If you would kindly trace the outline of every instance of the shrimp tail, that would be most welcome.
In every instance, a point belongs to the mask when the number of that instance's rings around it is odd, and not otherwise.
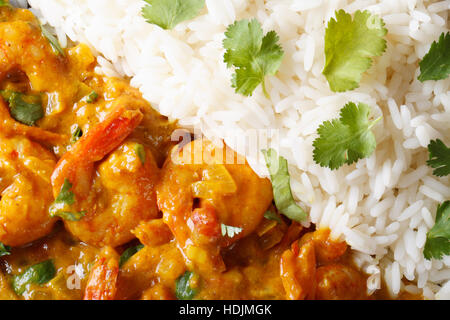
[[[97,260],[92,269],[89,278],[85,291],[84,300],[113,300],[115,296],[117,289],[117,279],[119,271],[118,263],[117,259],[101,257]]]

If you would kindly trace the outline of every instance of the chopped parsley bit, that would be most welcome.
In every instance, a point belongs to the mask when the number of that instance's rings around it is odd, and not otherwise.
[[[301,207],[297,205],[292,195],[290,184],[290,178],[287,161],[283,156],[278,156],[276,151],[273,148],[268,150],[262,150],[271,178],[271,180],[275,205],[279,212],[294,221],[301,222],[307,220],[307,215]]]
[[[429,159],[426,163],[431,167],[436,169],[432,173],[438,177],[442,177],[450,174],[450,148],[446,147],[446,145],[439,139],[430,142],[428,146],[429,155]]]
[[[197,290],[193,289],[191,286],[191,281],[194,277],[195,276],[193,272],[187,271],[185,273],[176,280],[175,292],[177,299],[182,300],[192,300],[197,293]]]
[[[51,214],[52,218],[53,217],[57,216],[67,221],[78,221],[82,219],[85,216],[86,212],[86,211],[75,212],[63,211],[57,211]]]
[[[64,203],[68,205],[73,205],[75,202],[75,196],[72,191],[69,190],[72,188],[72,184],[70,182],[66,177],[64,180],[63,186],[61,188],[60,192],[55,200],[55,202]]]
[[[143,0],[148,4],[142,8],[142,15],[146,20],[149,23],[157,25],[165,30],[172,29],[181,22],[193,19],[197,16],[205,5],[205,0]]]
[[[221,230],[222,236],[229,236],[227,237],[232,238],[236,235],[242,232],[243,229],[238,227],[229,226],[222,223],[221,226]]]
[[[8,1],[4,0],[0,0],[0,7],[4,7],[4,6],[8,7],[12,7],[9,3]]]
[[[119,262],[119,268],[121,268],[125,262],[126,262],[135,254],[143,248],[144,248],[144,246],[143,244],[139,244],[139,245],[131,247],[125,250],[120,257]]]
[[[425,245],[423,253],[426,259],[431,260],[431,258],[440,259],[445,255],[450,255],[450,201],[445,201],[444,203],[438,206],[436,214],[435,224],[432,229],[428,231]]]
[[[327,167],[333,170],[341,167],[344,163],[349,165],[363,158],[369,157],[376,148],[376,142],[375,137],[371,130],[372,128],[381,118],[371,121],[369,120],[370,108],[368,105],[361,103],[357,105],[352,102],[348,102],[340,111],[340,118],[325,122],[320,125],[317,131],[319,137],[313,141],[314,148],[313,155],[314,161],[322,167]]]
[[[353,20],[350,14],[346,13],[343,9],[335,13],[336,19],[331,18],[325,32],[325,55],[326,61],[323,73],[327,79],[331,90],[335,92],[341,92],[351,90],[358,88],[363,73],[370,68],[372,61],[371,57],[376,56],[381,56],[384,52],[386,48],[386,40],[383,38],[387,32],[383,20],[367,11],[356,11]]]
[[[268,219],[269,220],[273,220],[279,223],[280,225],[282,222],[282,221],[280,217],[275,213],[272,211],[269,210],[264,213],[264,218]]]
[[[71,141],[71,143],[75,143],[77,141],[81,138],[83,134],[82,130],[78,125],[72,134]]]
[[[84,217],[86,213],[85,211],[77,212],[72,212],[69,207],[75,203],[75,194],[71,191],[72,185],[68,179],[66,178],[57,197],[50,207],[49,210],[51,217],[59,216],[65,220],[72,221],[78,221]]]
[[[41,285],[53,279],[56,274],[56,269],[54,265],[52,260],[46,260],[46,261],[33,265],[28,268],[22,273],[13,277],[12,286],[14,290],[18,295],[22,295],[26,291],[28,286],[33,283]]]
[[[43,35],[49,42],[52,48],[56,54],[61,54],[59,55],[65,56],[65,53],[58,41],[51,32],[47,29],[41,24],[40,25],[41,31]]]
[[[92,103],[96,102],[99,96],[95,91],[93,91],[87,96],[86,101],[88,103]]]
[[[44,112],[40,95],[26,95],[22,93],[8,90],[4,90],[0,92],[0,93],[4,99],[8,102],[10,110],[11,116],[16,120],[20,122],[29,126],[33,126],[35,122],[44,117]]]
[[[4,243],[0,242],[0,257],[7,255],[10,255],[11,247],[3,244]]]
[[[134,146],[134,150],[136,154],[139,158],[142,164],[145,164],[146,158],[146,153],[144,148],[142,144],[136,143]]]
[[[428,52],[419,63],[421,73],[417,80],[423,82],[427,80],[439,80],[447,78],[450,73],[450,32],[447,32],[447,34],[442,33],[440,37],[438,42],[433,42]]]
[[[270,75],[275,75],[280,67],[284,54],[283,50],[278,43],[279,38],[275,31],[271,31],[264,35],[261,25],[255,18],[251,20],[241,20],[229,25],[225,33],[226,38],[223,41],[223,46],[226,50],[224,56],[224,60],[228,68],[235,67],[235,72],[232,77],[232,87],[235,88],[235,92],[247,96],[251,96],[258,85],[262,84],[263,91],[266,97],[269,97],[265,83],[265,76]]]

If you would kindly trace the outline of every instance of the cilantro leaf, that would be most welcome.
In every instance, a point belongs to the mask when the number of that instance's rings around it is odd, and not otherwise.
[[[50,215],[53,217],[58,216],[65,220],[72,221],[79,221],[84,217],[86,213],[85,211],[77,212],[73,212],[70,207],[75,203],[75,194],[71,191],[72,185],[68,179],[66,178],[61,188],[60,192],[53,203],[49,208]]]
[[[228,68],[235,67],[236,69],[232,77],[232,87],[235,88],[235,92],[247,96],[251,96],[256,87],[261,84],[265,95],[268,96],[265,84],[265,76],[270,75],[275,75],[281,64],[284,54],[283,50],[278,43],[279,38],[275,31],[270,31],[264,36],[260,23],[255,19],[249,21],[244,19],[236,22],[228,27],[225,33],[226,38],[223,41],[223,46],[226,50],[224,56],[224,60]]]
[[[139,245],[131,247],[125,250],[120,257],[119,262],[119,268],[121,268],[125,262],[129,260],[132,256],[142,249],[144,246],[143,244],[139,244]]]
[[[35,122],[44,117],[44,112],[40,95],[26,95],[19,92],[12,91],[8,90],[4,90],[0,92],[3,98],[8,102],[10,110],[11,116],[16,120],[20,122],[29,126],[33,126]]]
[[[86,101],[88,103],[93,103],[98,99],[99,95],[98,96],[97,92],[93,91],[88,95],[87,94]]]
[[[205,0],[143,0],[148,4],[142,8],[142,14],[149,24],[150,23],[155,24],[166,30],[174,28],[178,23],[195,18],[201,11],[205,4]]]
[[[429,159],[427,163],[430,167],[435,168],[433,174],[440,177],[450,174],[450,148],[446,147],[446,145],[439,139],[430,142],[428,146],[429,155]]]
[[[59,211],[52,212],[51,216],[53,217],[57,216],[67,221],[78,221],[82,219],[85,215],[86,213],[85,211],[75,212],[66,211],[58,210]]]
[[[81,128],[77,125],[73,133],[72,134],[71,139],[71,143],[75,143],[77,141],[82,137],[83,133]]]
[[[136,143],[134,146],[134,150],[136,154],[139,158],[142,164],[145,164],[146,158],[146,153],[144,148],[142,144]]]
[[[0,0],[0,7],[4,7],[4,6],[8,7],[12,7],[11,6],[8,1],[4,0]]]
[[[438,42],[434,41],[431,46],[428,52],[419,63],[421,73],[418,78],[419,81],[423,82],[427,80],[438,80],[447,78],[450,73],[450,32],[447,32],[447,34],[442,33],[440,37]]]
[[[7,255],[10,255],[11,247],[3,244],[4,243],[0,242],[0,257]]]
[[[194,272],[186,271],[185,273],[176,280],[175,292],[176,296],[179,300],[192,300],[198,291],[194,289],[191,286],[191,281],[195,276]]]
[[[73,205],[75,202],[75,197],[74,193],[70,190],[72,187],[72,185],[68,179],[66,178],[64,181],[63,185],[61,188],[60,192],[55,200],[55,202],[62,203],[64,203],[68,205]]]
[[[313,141],[314,150],[313,155],[314,161],[324,167],[328,167],[333,170],[341,167],[344,163],[351,164],[363,158],[369,157],[376,148],[376,141],[371,129],[381,118],[381,117],[373,121],[369,120],[370,107],[360,102],[357,107],[354,102],[349,102],[340,110],[340,119],[334,119],[330,121],[326,121],[320,125],[317,131],[320,136]]]
[[[264,213],[264,218],[268,219],[269,220],[273,220],[281,224],[282,222],[281,218],[275,213],[272,211],[269,210]]]
[[[232,238],[236,235],[242,232],[243,229],[238,227],[229,226],[222,223],[221,226],[221,230],[222,236],[229,236],[227,237]]]
[[[427,239],[425,245],[423,253],[425,258],[429,260],[432,258],[441,259],[445,255],[450,255],[450,201],[445,201],[444,203],[438,206],[436,215],[435,224],[432,229],[428,231],[427,235]]]
[[[52,260],[46,260],[46,261],[33,265],[28,268],[22,273],[13,277],[12,286],[14,290],[18,295],[22,295],[27,289],[28,285],[33,283],[40,284],[44,284],[53,279],[56,274],[56,269],[54,265]]]
[[[382,38],[388,33],[384,26],[383,20],[367,11],[356,11],[352,20],[351,15],[342,10],[336,12],[336,19],[331,18],[326,29],[325,36],[325,55],[326,59],[325,66],[322,72],[327,79],[331,90],[335,92],[340,92],[352,90],[358,87],[363,73],[368,70],[372,63],[371,56],[378,56],[382,55],[386,48],[386,40]]]
[[[301,207],[296,204],[293,198],[290,186],[290,178],[288,170],[287,160],[281,156],[278,156],[276,151],[273,148],[268,150],[262,150],[271,178],[274,199],[276,207],[280,213],[292,220],[299,222],[306,221],[307,215]]]
[[[55,53],[60,55],[65,56],[65,53],[58,41],[50,31],[42,25],[40,25],[41,31],[43,35],[49,42],[52,48]]]

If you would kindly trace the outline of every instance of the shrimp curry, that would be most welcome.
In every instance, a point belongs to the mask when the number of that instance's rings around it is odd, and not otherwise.
[[[225,145],[219,146],[205,139],[181,142],[171,136],[178,125],[157,113],[138,91],[130,86],[127,80],[103,76],[95,72],[96,59],[87,45],[76,43],[63,50],[29,10],[1,6],[0,14],[0,299],[367,299],[366,276],[353,265],[346,243],[331,238],[329,229],[306,228],[280,214],[274,206],[271,181],[257,176],[243,158]],[[235,159],[230,164],[219,161],[225,153]],[[201,161],[191,161],[198,153],[203,154]]]

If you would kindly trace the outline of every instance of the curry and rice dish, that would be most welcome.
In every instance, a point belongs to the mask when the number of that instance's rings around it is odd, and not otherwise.
[[[25,0],[12,1],[0,0],[0,299],[29,300],[168,300],[257,299],[320,300],[431,299],[450,296],[449,268],[450,186],[450,149],[445,146],[450,129],[441,122],[448,117],[450,60],[445,48],[450,48],[450,32],[435,35],[447,28],[449,1],[404,1],[396,7],[383,10],[384,0],[331,2],[285,1],[222,1],[186,0],[184,7],[174,0],[111,1],[104,12],[97,9],[108,1]],[[281,137],[276,149],[266,146],[257,150],[264,162],[262,166],[247,154],[242,155],[222,129],[251,131],[264,127],[277,129]],[[394,25],[414,19],[407,29]],[[198,124],[205,125],[200,136],[193,129]],[[433,45],[421,32],[434,34]],[[322,32],[324,47],[316,43]],[[334,18],[323,13],[333,9]],[[324,52],[318,59],[317,47]]]
[[[259,178],[247,164],[221,164],[214,155],[230,150],[219,149],[203,138],[180,146],[171,141],[171,133],[177,127],[160,115],[126,81],[97,75],[93,70],[96,62],[88,47],[81,43],[57,55],[43,34],[37,20],[29,10],[0,8],[0,88],[1,92],[0,165],[1,179],[0,240],[3,249],[10,248],[0,261],[0,299],[173,299],[177,298],[218,299],[367,299],[365,276],[352,265],[346,243],[331,240],[327,229],[314,231],[279,215],[272,204],[272,186],[268,179]],[[189,164],[196,151],[212,157],[197,164]],[[173,153],[180,153],[187,163],[174,161]],[[222,227],[239,231],[223,233]],[[271,212],[272,219],[264,218],[265,212]]]

